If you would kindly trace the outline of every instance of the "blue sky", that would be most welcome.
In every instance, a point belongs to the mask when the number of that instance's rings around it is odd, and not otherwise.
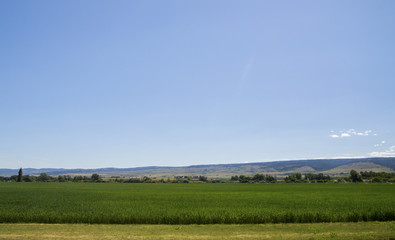
[[[176,166],[199,164],[253,162],[294,159],[385,156],[395,156],[395,1],[153,1],[9,1],[0,2],[0,168],[37,167],[92,168],[103,167]]]

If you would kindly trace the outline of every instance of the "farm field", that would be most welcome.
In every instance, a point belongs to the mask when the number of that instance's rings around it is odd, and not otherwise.
[[[88,224],[0,224],[0,239],[14,240],[23,239],[39,240],[56,239],[97,239],[99,235],[101,239],[251,239],[338,239],[393,239],[395,235],[395,222],[361,222],[359,223],[324,223],[302,224],[266,224],[222,225],[128,225]]]
[[[395,221],[395,185],[391,184],[148,184],[94,183],[0,183],[0,223],[74,223],[117,224],[247,224],[274,223],[299,223],[377,221]]]

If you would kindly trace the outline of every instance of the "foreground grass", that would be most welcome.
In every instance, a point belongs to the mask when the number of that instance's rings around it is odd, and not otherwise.
[[[109,225],[67,224],[0,224],[0,239],[5,239],[10,240],[15,239],[38,239],[42,240],[51,239],[383,239],[395,239],[395,222],[363,222],[359,223],[325,223],[303,224],[275,224],[253,225]]]
[[[115,224],[224,224],[297,223],[328,222],[385,221],[395,221],[395,184],[389,184],[132,184],[58,183],[0,183],[0,222],[5,223],[92,223]]]

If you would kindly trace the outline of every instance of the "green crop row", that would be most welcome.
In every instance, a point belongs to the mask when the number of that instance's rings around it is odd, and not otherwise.
[[[0,183],[0,222],[5,223],[26,222],[49,223],[99,223],[122,224],[216,224],[221,223],[232,224],[255,223],[298,223],[331,222],[380,221],[395,221],[395,186],[391,184],[216,184],[139,184],[101,183]]]

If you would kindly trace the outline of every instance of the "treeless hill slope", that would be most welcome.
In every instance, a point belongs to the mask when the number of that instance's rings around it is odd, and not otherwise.
[[[330,170],[325,171],[322,173],[331,174],[349,174],[350,170],[355,170],[359,172],[362,171],[384,172],[393,172],[393,170],[389,168],[382,165],[376,164],[372,162],[358,162],[354,163],[340,166]]]

